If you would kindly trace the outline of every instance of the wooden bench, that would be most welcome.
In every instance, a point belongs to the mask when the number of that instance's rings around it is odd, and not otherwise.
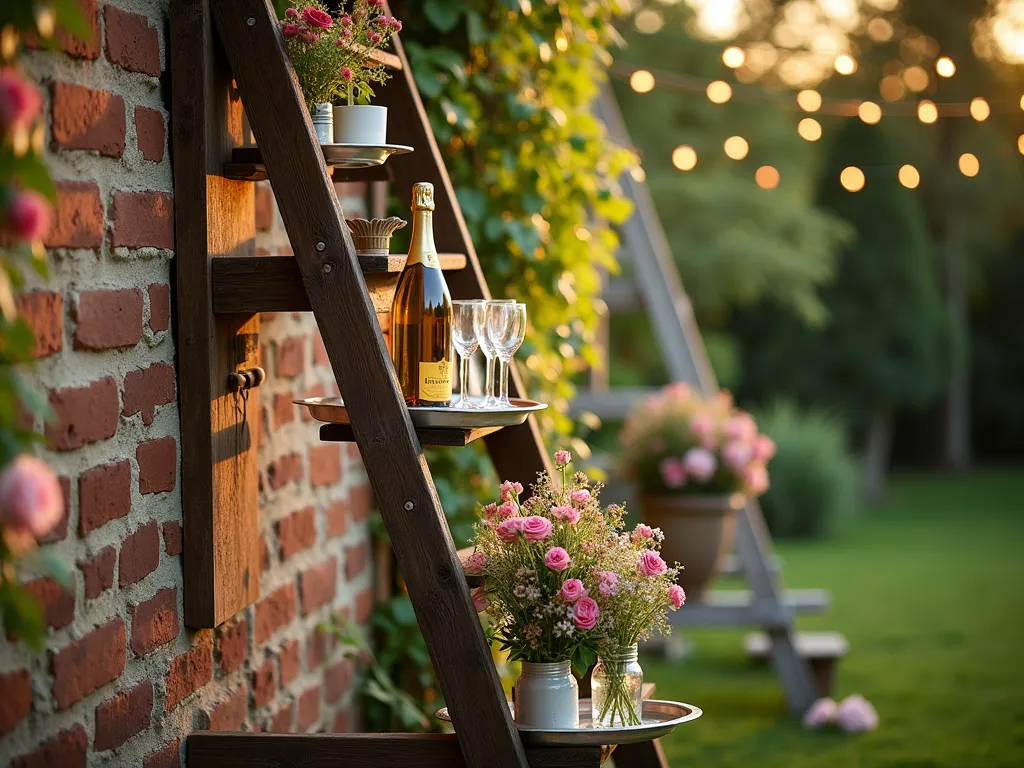
[[[828,697],[834,693],[838,662],[847,653],[849,645],[845,637],[839,632],[800,632],[796,634],[795,645],[800,656],[809,662],[814,676],[818,697]],[[761,632],[747,634],[744,639],[744,649],[749,659],[760,663],[767,662],[769,658],[770,642],[768,634]]]

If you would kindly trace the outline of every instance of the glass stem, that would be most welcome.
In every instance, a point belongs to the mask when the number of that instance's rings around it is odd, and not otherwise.
[[[500,391],[500,403],[505,406],[509,406],[508,393],[508,379],[509,363],[503,360],[501,362]]]
[[[460,354],[460,391],[461,395],[459,403],[459,406],[464,408],[469,407],[468,392],[467,394],[469,373],[469,356]]]
[[[485,402],[493,400],[494,396],[494,378],[496,358],[494,357],[488,357],[486,360],[486,374],[484,392]]]

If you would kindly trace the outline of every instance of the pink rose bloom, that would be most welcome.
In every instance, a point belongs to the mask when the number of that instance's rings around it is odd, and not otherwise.
[[[613,596],[617,594],[618,588],[617,589],[618,574],[612,571],[601,571],[598,575],[598,589],[601,594],[608,596]]]
[[[591,598],[587,597],[583,597],[576,602],[574,609],[573,616],[574,622],[579,629],[586,631],[594,628],[600,615],[600,610],[598,604]]]
[[[752,457],[753,451],[751,444],[734,440],[727,443],[722,450],[722,457],[726,465],[736,472],[742,472],[750,462]]]
[[[49,203],[44,197],[34,190],[21,190],[16,192],[9,206],[7,214],[6,229],[17,239],[29,241],[39,239],[50,230],[52,209]]]
[[[502,519],[510,517],[516,514],[517,508],[515,504],[511,503],[506,503],[497,508],[497,516]]]
[[[483,587],[477,587],[471,592],[474,607],[478,613],[484,611],[489,605],[489,601],[484,592]]]
[[[544,517],[533,515],[522,519],[522,530],[526,540],[532,542],[541,541],[547,538],[552,532],[552,525],[551,521]]]
[[[562,505],[552,508],[552,514],[555,519],[566,522],[574,525],[580,519],[580,512],[572,507]]]
[[[292,38],[297,36],[300,31],[300,27],[293,23],[289,22],[284,24],[283,29],[283,34],[285,38]]]
[[[64,510],[64,501],[61,487],[51,468],[38,458],[23,454],[16,457],[0,475],[0,522],[17,537],[25,537],[28,533],[37,539],[50,532],[62,518]]]
[[[753,458],[764,463],[773,458],[776,452],[776,445],[774,441],[766,435],[760,435],[754,440],[753,447]]]
[[[310,26],[322,29],[330,29],[333,25],[333,20],[329,13],[316,8],[308,7],[301,12],[301,17],[304,22]]]
[[[352,25],[353,21],[351,15],[346,14],[339,17],[339,22],[344,26],[348,26]]]
[[[818,729],[834,721],[836,717],[837,709],[837,704],[832,698],[818,698],[806,712],[803,717],[803,723],[806,728],[811,729]]]
[[[285,17],[291,19],[295,19],[298,15],[298,11],[293,7],[289,7],[285,12]]]
[[[41,95],[35,86],[21,77],[13,68],[0,69],[0,126],[12,131],[28,124],[40,113],[43,104]]]
[[[876,710],[861,694],[855,694],[848,697],[838,704],[835,721],[844,732],[851,733],[860,733],[876,730],[879,720]]]
[[[472,574],[478,574],[482,573],[487,563],[487,556],[485,553],[477,551],[472,554],[467,560],[464,567],[466,572]]]
[[[759,464],[749,466],[743,475],[744,481],[752,495],[759,496],[768,490],[770,486],[768,473],[765,467]]]
[[[581,580],[577,579],[568,579],[563,584],[560,591],[561,598],[567,602],[572,603],[586,596],[587,592]]]
[[[484,517],[489,518],[493,517],[495,513],[497,508],[497,503],[492,502],[482,507],[481,513]]]
[[[505,480],[500,487],[500,497],[502,501],[511,501],[513,494],[517,496],[523,492],[523,486],[519,483],[515,483]]]
[[[566,450],[560,450],[555,453],[555,461],[556,465],[563,466],[569,464],[571,461],[571,453]]]
[[[647,525],[640,522],[636,527],[634,531],[634,536],[641,539],[654,539],[654,529]]]
[[[495,530],[499,538],[506,542],[511,542],[515,540],[518,535],[522,532],[523,518],[514,517],[505,520],[500,523]]]
[[[584,506],[590,499],[590,491],[583,489],[571,491],[570,498],[571,502],[576,506]]]
[[[683,588],[677,584],[674,584],[670,589],[670,600],[674,610],[679,610],[685,602],[685,592]]]
[[[756,423],[752,417],[746,413],[740,412],[735,415],[726,421],[723,430],[725,437],[731,440],[742,441],[751,441],[757,436],[757,428]]]
[[[660,576],[665,573],[667,569],[667,565],[657,551],[645,549],[638,556],[636,570],[639,575],[647,577],[655,577]]]
[[[683,465],[688,475],[698,482],[707,482],[714,475],[717,468],[717,462],[714,455],[706,448],[695,447],[687,451],[683,458]]]
[[[683,400],[688,399],[692,394],[692,388],[685,382],[675,382],[665,387],[664,393],[668,398]]]
[[[552,547],[546,552],[544,560],[546,566],[550,569],[556,571],[562,571],[567,569],[570,564],[570,559],[566,550],[561,547]]]
[[[659,470],[662,478],[666,486],[673,489],[682,487],[686,481],[686,473],[682,462],[679,458],[669,457],[662,460],[659,465]]]

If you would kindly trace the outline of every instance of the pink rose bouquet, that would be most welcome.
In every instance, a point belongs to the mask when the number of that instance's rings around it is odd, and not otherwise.
[[[675,383],[648,398],[631,412],[620,435],[624,457],[622,469],[625,475],[635,481],[643,493],[671,495],[688,494],[741,494],[759,497],[770,487],[767,463],[775,454],[775,445],[769,437],[759,434],[755,421],[749,414],[735,407],[730,393],[721,392],[710,398],[704,398],[684,383]]]

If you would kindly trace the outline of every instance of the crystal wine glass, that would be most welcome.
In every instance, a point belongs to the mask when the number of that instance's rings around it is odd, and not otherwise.
[[[527,321],[525,304],[514,303],[488,306],[486,312],[486,327],[489,340],[497,352],[501,365],[499,409],[513,407],[508,398],[508,369],[512,358],[524,339]]]
[[[486,375],[485,379],[483,408],[492,408],[497,406],[498,400],[494,394],[494,384],[495,364],[497,360],[497,351],[490,343],[486,328],[486,309],[479,319],[479,325],[476,329],[478,341],[486,361]],[[515,303],[514,299],[487,300],[486,305],[505,304],[510,305]]]
[[[477,407],[471,404],[468,394],[469,364],[473,354],[479,346],[477,328],[481,324],[486,306],[485,300],[457,300],[452,302],[452,341],[460,358],[460,396],[455,408],[466,409]]]

